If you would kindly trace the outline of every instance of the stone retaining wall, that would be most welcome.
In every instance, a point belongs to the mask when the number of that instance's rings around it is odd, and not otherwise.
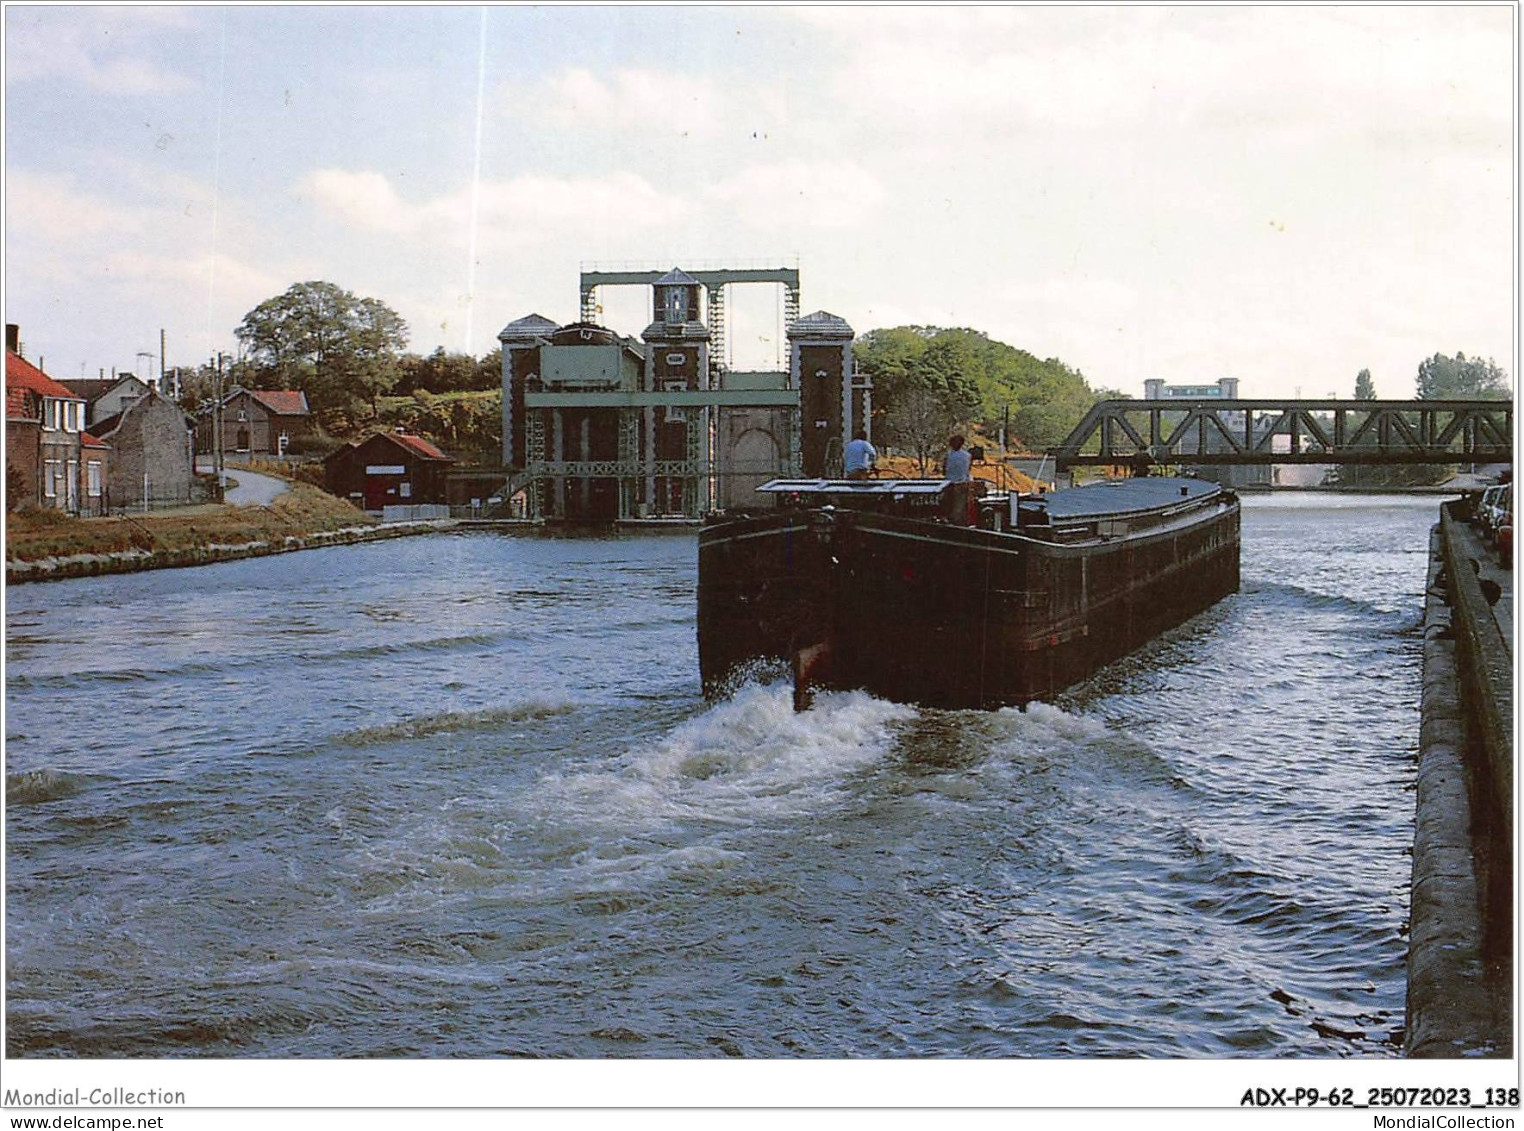
[[[1424,620],[1424,670],[1409,934],[1406,1054],[1413,1057],[1511,1057],[1512,908],[1511,903],[1512,788],[1511,643],[1502,639],[1471,564],[1474,541],[1446,507],[1431,537]]]
[[[10,561],[6,563],[6,580],[8,584],[132,572],[149,569],[186,567],[328,546],[356,543],[451,529],[458,525],[453,519],[346,528],[300,536],[287,536],[281,540],[259,541],[237,544],[212,544],[180,550],[147,551],[138,549],[97,554],[84,554],[26,562]]]

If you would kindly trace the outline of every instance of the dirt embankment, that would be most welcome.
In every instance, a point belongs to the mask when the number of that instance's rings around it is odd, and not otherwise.
[[[293,484],[292,489],[267,506],[201,506],[144,515],[78,519],[56,512],[17,513],[6,516],[6,580],[10,583],[193,565],[412,533],[435,528],[440,524],[380,524],[348,503],[307,484]]]

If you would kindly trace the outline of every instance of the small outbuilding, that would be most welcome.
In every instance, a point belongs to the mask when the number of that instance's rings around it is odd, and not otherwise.
[[[385,507],[448,503],[447,476],[455,461],[429,441],[410,433],[398,431],[376,434],[340,449],[324,459],[325,489],[332,494],[347,498],[366,511],[384,511]]]

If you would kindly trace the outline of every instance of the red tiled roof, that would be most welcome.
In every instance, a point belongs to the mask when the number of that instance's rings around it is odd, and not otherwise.
[[[108,449],[112,446],[87,431],[81,434],[81,447],[90,448]]]
[[[18,385],[6,383],[6,419],[11,420],[31,420],[40,419],[40,402],[28,388]]]
[[[308,415],[310,411],[304,393],[299,390],[247,390],[252,397],[272,412],[282,415]]]
[[[6,358],[7,409],[11,402],[10,390],[17,387],[29,390],[43,396],[83,402],[84,398],[79,396],[18,355],[8,350]]]
[[[388,438],[427,458],[441,460],[453,460],[433,444],[419,436],[408,434],[390,433]]]

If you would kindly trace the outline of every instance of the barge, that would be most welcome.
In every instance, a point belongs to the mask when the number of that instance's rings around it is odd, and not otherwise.
[[[1216,484],[1189,478],[1137,477],[1034,495],[992,493],[970,500],[964,513],[950,484],[939,480],[774,480],[757,489],[768,505],[716,514],[699,537],[698,646],[704,693],[720,698],[760,666],[791,665],[797,708],[807,706],[812,689],[860,689],[891,700],[947,709],[994,708],[1025,703],[1069,687],[1239,588],[1240,507],[1236,494]]]

